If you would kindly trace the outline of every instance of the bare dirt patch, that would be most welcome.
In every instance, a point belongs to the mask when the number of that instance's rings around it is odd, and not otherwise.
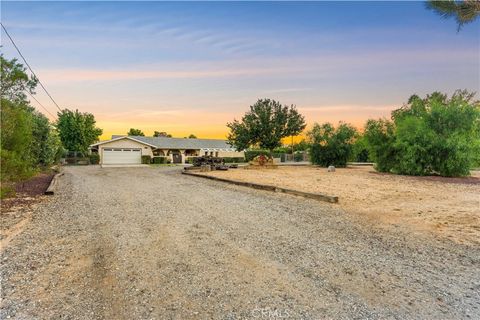
[[[439,236],[446,237],[459,243],[480,243],[480,171],[474,171],[471,177],[461,178],[429,177],[415,177],[386,174],[379,174],[370,167],[359,167],[341,168],[332,173],[323,168],[309,166],[307,167],[281,167],[275,170],[243,170],[215,171],[202,174],[235,180],[273,185],[302,191],[315,192],[339,196],[339,206],[349,212],[356,214],[370,222],[388,227],[407,227],[416,231],[432,233]]]
[[[30,222],[32,215],[32,211],[34,210],[38,203],[45,199],[44,192],[48,187],[54,175],[53,173],[48,172],[46,173],[40,173],[31,179],[24,181],[15,183],[14,186],[15,194],[12,196],[1,200],[0,209],[1,207],[0,218],[0,252],[5,248],[14,237],[21,233],[26,226]]]

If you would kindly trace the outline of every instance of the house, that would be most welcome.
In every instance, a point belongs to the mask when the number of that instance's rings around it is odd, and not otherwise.
[[[244,151],[238,152],[225,140],[213,139],[196,139],[178,138],[156,137],[134,136],[112,136],[111,140],[102,141],[91,145],[90,148],[91,152],[97,152],[100,157],[100,164],[141,164],[141,157],[147,155],[151,157],[165,157],[173,163],[185,163],[189,157],[201,156],[206,155],[220,157],[244,157]]]

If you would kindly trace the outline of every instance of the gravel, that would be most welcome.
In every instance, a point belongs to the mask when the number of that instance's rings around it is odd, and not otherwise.
[[[345,212],[338,206],[301,198],[260,191],[182,175],[179,168],[105,168],[89,167],[67,167],[59,182],[60,191],[34,209],[31,220],[22,232],[14,238],[2,253],[2,304],[0,318],[33,319],[260,319],[290,318],[298,319],[480,319],[480,246],[460,244],[398,230],[388,231]]]

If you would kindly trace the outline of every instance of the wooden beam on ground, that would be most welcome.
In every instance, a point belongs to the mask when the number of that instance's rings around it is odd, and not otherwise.
[[[45,192],[44,194],[47,195],[54,195],[55,190],[56,188],[57,182],[59,177],[63,175],[65,173],[61,172],[63,173],[59,173],[55,174],[55,175],[51,181],[49,186]]]
[[[182,174],[199,177],[216,181],[224,182],[236,185],[248,187],[256,189],[289,194],[326,202],[334,203],[338,203],[338,196],[331,196],[323,194],[306,192],[289,189],[280,187],[255,183],[233,180],[195,173],[190,171],[183,171]]]

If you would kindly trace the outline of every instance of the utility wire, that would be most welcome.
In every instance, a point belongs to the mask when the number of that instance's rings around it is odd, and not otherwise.
[[[59,111],[61,112],[62,110],[50,94],[42,83],[39,78],[32,69],[23,55],[10,35],[4,25],[0,22],[1,25],[3,29],[15,48],[25,63],[31,72],[35,77],[40,85],[49,97],[53,102]]]
[[[26,92],[30,95],[30,97],[34,99],[46,112],[56,120],[56,117],[44,106],[27,90]]]

